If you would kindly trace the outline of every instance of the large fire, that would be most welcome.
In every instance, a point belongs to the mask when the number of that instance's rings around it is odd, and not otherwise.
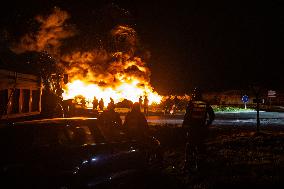
[[[63,97],[65,99],[73,99],[77,96],[81,95],[85,97],[86,99],[87,104],[86,104],[88,108],[92,107],[92,101],[94,97],[94,96],[98,99],[102,98],[105,103],[105,107],[110,101],[110,98],[113,98],[114,102],[116,103],[121,101],[125,99],[129,100],[133,102],[138,102],[140,96],[147,96],[149,100],[149,104],[156,103],[160,103],[162,98],[158,93],[154,92],[150,86],[146,86],[142,87],[136,86],[139,82],[136,80],[131,81],[133,82],[127,83],[123,83],[119,85],[114,88],[108,87],[104,88],[97,85],[98,84],[93,84],[85,82],[81,80],[76,80],[72,82],[67,84],[66,87]]]
[[[98,50],[98,49],[82,52],[74,51],[73,53],[63,56],[61,65],[67,74],[69,75],[70,81],[64,88],[63,99],[73,99],[77,96],[81,95],[85,98],[87,107],[92,107],[92,102],[95,96],[98,100],[103,99],[105,106],[110,102],[110,97],[116,103],[126,99],[134,102],[138,102],[141,95],[143,97],[148,96],[149,104],[156,103],[160,103],[163,98],[154,91],[150,84],[150,75],[151,73],[144,60],[145,58],[140,57],[136,51],[138,47],[138,41],[136,31],[130,27],[126,26],[117,26],[110,32],[113,40],[114,51],[109,51],[102,49]]]

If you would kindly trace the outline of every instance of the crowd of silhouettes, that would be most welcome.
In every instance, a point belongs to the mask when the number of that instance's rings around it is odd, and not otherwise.
[[[131,108],[131,111],[130,111],[126,114],[124,123],[122,123],[122,120],[119,113],[115,111],[115,105],[112,101],[108,104],[107,109],[106,109],[99,115],[98,119],[101,126],[103,126],[104,132],[106,132],[111,133],[115,127],[124,131],[128,134],[128,136],[137,140],[146,141],[147,138],[149,134],[149,129],[147,121],[145,114],[141,112],[141,108],[139,102],[134,103]]]

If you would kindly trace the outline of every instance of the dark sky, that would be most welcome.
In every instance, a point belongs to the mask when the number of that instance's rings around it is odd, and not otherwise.
[[[147,61],[152,73],[150,82],[157,91],[164,94],[171,93],[186,93],[196,86],[212,91],[228,89],[241,89],[246,88],[253,83],[257,83],[271,89],[284,89],[283,43],[284,39],[284,8],[279,1],[268,1],[264,2],[258,1],[208,1],[195,0],[181,1],[103,1],[86,0],[74,1],[55,0],[43,1],[30,1],[18,3],[13,2],[9,5],[1,6],[1,30],[8,30],[14,37],[33,29],[32,20],[35,15],[44,13],[56,5],[70,13],[71,17],[70,23],[75,25],[81,36],[80,40],[72,45],[81,42],[85,48],[92,45],[86,42],[93,38],[99,39],[107,31],[116,25],[125,23],[135,28],[144,47],[151,52],[151,58]]]

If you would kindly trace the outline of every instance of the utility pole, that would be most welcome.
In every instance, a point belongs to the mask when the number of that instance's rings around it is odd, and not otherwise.
[[[256,120],[257,118],[256,123],[257,121],[256,128],[258,134],[260,130],[260,121],[259,110],[261,101],[260,97],[261,91],[261,87],[258,85],[253,85],[252,88],[256,98],[254,101],[256,104],[256,109],[257,113],[256,118]]]
[[[257,104],[257,108],[256,106],[257,112],[257,132],[259,132],[260,124],[259,111],[259,102],[260,104],[259,92],[256,96]]]

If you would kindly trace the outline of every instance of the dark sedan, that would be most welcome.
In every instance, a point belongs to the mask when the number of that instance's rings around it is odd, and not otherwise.
[[[125,178],[148,167],[151,161],[148,160],[157,158],[155,150],[159,148],[159,142],[151,138],[143,142],[128,137],[122,129],[114,127],[110,129],[102,127],[95,118],[57,118],[55,119],[49,119],[19,122],[11,125],[1,126],[0,131],[0,147],[1,151],[0,162],[0,176],[10,187],[21,186],[26,186],[38,188],[96,188],[111,185],[118,183]]]

